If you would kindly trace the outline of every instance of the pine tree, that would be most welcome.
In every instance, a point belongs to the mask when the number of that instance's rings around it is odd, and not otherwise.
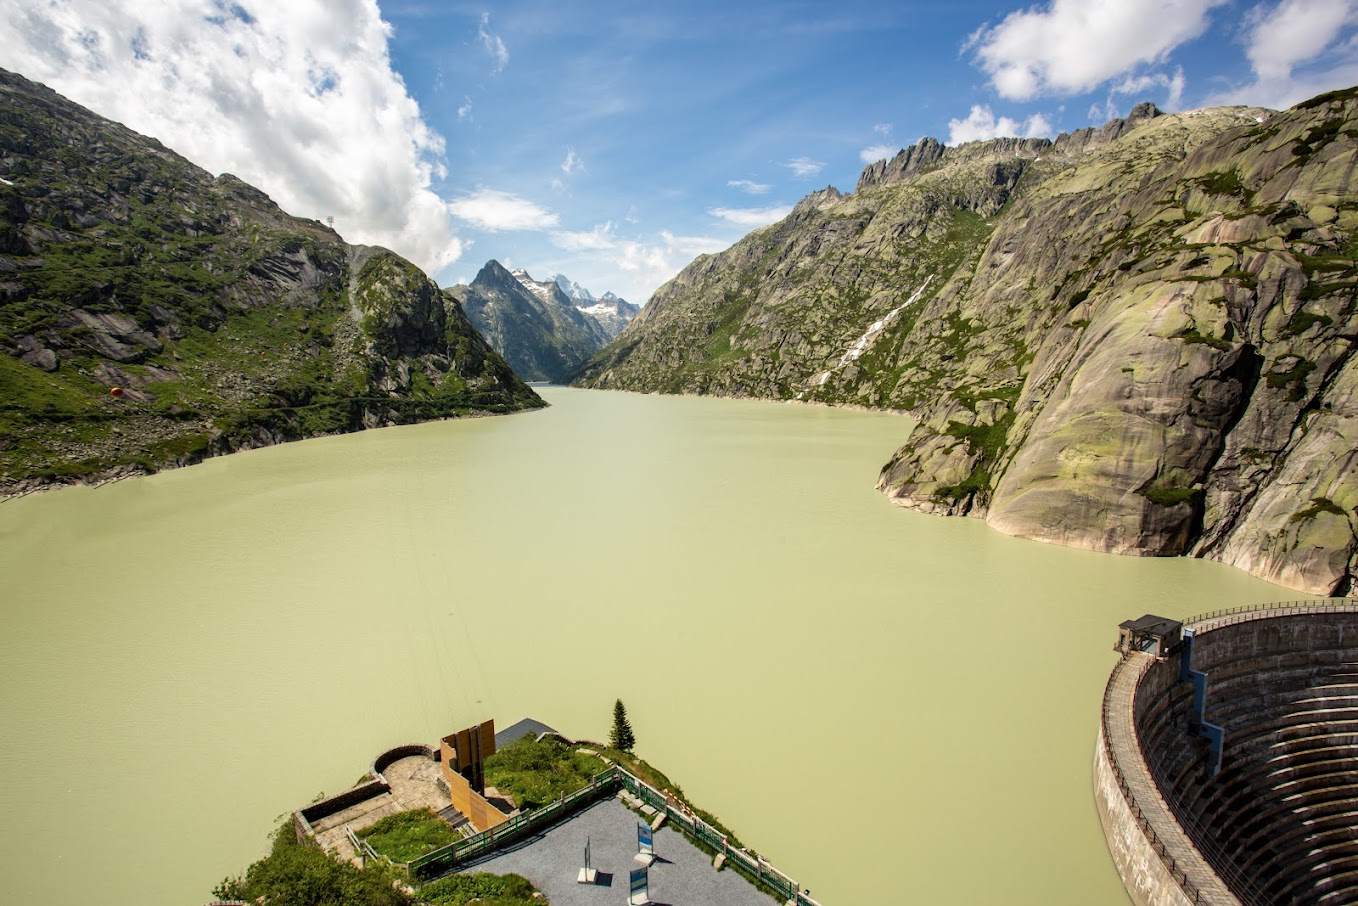
[[[635,745],[635,736],[628,720],[625,707],[622,701],[619,699],[615,701],[612,729],[610,733],[610,746],[617,750],[630,753]]]

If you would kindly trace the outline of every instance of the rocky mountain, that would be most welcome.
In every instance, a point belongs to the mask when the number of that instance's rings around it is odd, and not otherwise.
[[[90,112],[37,84],[0,69],[0,494],[21,492],[39,484],[182,464],[219,453],[314,435],[473,413],[507,412],[544,404],[478,336],[462,312],[415,266],[387,250],[348,245],[323,224],[286,215],[263,193],[230,175],[214,177],[156,142]]]
[[[615,339],[640,310],[639,306],[633,305],[610,291],[597,298],[588,289],[558,273],[549,278],[574,306],[598,322],[605,332],[606,342]],[[531,289],[545,285],[534,280],[524,270],[516,270],[512,273]]]
[[[579,306],[580,310],[592,317],[603,327],[609,341],[615,339],[636,316],[640,311],[640,306],[635,305],[610,292],[606,292],[591,304]]]
[[[700,257],[661,290],[623,333],[582,368],[577,382],[588,386],[792,399],[908,410],[920,421],[882,472],[878,487],[898,503],[935,513],[974,516],[1009,534],[1103,551],[1216,558],[1283,585],[1315,593],[1353,594],[1358,566],[1358,311],[1357,89],[1322,96],[1284,112],[1224,107],[1165,116],[1143,104],[1129,118],[1046,141],[1006,139],[947,148],[929,139],[865,170],[852,196],[828,188],[805,198],[784,221],[752,233],[723,254]]]
[[[493,259],[484,266],[470,285],[458,285],[445,290],[447,296],[461,304],[475,328],[509,363],[516,373],[525,380],[558,381],[571,372],[608,341],[609,337],[598,321],[576,308],[555,281],[536,282],[524,271],[510,272]]]
[[[556,283],[569,300],[578,307],[583,308],[593,304],[596,300],[590,291],[576,282],[572,281],[563,274],[558,273],[552,275],[549,279]]]

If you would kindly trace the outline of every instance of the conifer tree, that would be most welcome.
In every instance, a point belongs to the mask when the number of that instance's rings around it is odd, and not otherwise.
[[[619,699],[615,701],[613,720],[613,726],[610,733],[610,746],[617,750],[630,753],[635,745],[635,736],[628,720],[625,707],[622,701]]]

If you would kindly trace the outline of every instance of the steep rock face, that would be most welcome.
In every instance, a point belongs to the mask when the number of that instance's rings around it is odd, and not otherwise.
[[[883,471],[878,486],[898,503],[931,512],[973,515],[1010,534],[1105,551],[1214,557],[1291,587],[1319,593],[1350,593],[1358,567],[1358,416],[1352,348],[1358,337],[1358,204],[1352,195],[1358,132],[1355,92],[1339,92],[1279,114],[1235,107],[1165,116],[1145,104],[1126,120],[1041,143],[986,143],[940,152],[927,143],[866,171],[854,196],[812,195],[785,221],[750,235],[724,254],[698,260],[660,291],[640,317],[581,372],[594,385],[858,403],[913,411],[920,423]],[[710,342],[727,322],[722,348]]]
[[[1166,117],[1113,141],[1025,196],[995,235],[990,251],[1007,250],[1007,259],[986,260],[958,294],[955,310],[960,318],[990,310],[1017,285],[1052,289],[1025,295],[1015,313],[1027,326],[1015,343],[979,318],[968,340],[982,357],[993,347],[1021,346],[1032,359],[1013,382],[966,380],[930,409],[919,429],[883,472],[881,487],[902,503],[935,511],[972,512],[1006,533],[1098,550],[1163,555],[1190,553],[1218,558],[1290,587],[1318,593],[1349,593],[1356,565],[1355,508],[1358,504],[1358,412],[1353,407],[1355,252],[1358,208],[1351,196],[1356,142],[1355,98],[1346,93],[1257,122],[1258,113],[1239,110],[1240,126],[1211,130],[1208,141],[1188,142],[1217,111]],[[1013,398],[1013,403],[983,417],[965,407],[966,394]],[[1065,261],[1043,267],[1044,249],[1060,249]],[[954,470],[944,475],[931,462],[949,455]]]
[[[542,405],[417,269],[388,251],[349,247],[322,224],[287,216],[263,193],[228,174],[215,178],[153,141],[112,123],[19,76],[0,71],[0,395],[0,493],[12,493],[46,481],[83,479],[119,470],[149,470],[246,447],[382,424]]]
[[[870,186],[848,197],[830,187],[804,198],[784,221],[751,233],[723,254],[701,256],[659,290],[620,336],[579,370],[576,380],[589,386],[762,397],[823,399],[830,376],[836,379],[835,391],[868,405],[907,409],[914,403],[897,392],[895,377],[859,360],[853,349],[878,320],[883,322],[872,336],[907,334],[921,310],[959,267],[969,268],[992,230],[989,219],[1005,204],[1031,161],[1027,145],[1017,154],[1013,142],[1002,140],[966,146],[905,182]]]
[[[445,291],[461,303],[473,325],[506,360],[520,377],[526,380],[559,381],[608,341],[608,335],[598,321],[576,308],[562,291],[556,281],[535,282],[525,273],[518,277],[493,260],[484,266],[470,286],[457,286]]]
[[[582,312],[593,318],[603,328],[606,338],[611,343],[640,312],[640,306],[635,305],[610,292],[607,292],[590,304],[578,306]]]

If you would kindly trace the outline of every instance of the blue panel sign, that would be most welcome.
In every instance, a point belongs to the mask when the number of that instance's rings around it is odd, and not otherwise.
[[[653,852],[653,835],[649,826],[639,823],[637,826],[638,847],[640,852],[647,853]]]
[[[630,870],[630,893],[634,898],[637,893],[646,894],[648,886],[648,869],[643,867],[639,869]]]

